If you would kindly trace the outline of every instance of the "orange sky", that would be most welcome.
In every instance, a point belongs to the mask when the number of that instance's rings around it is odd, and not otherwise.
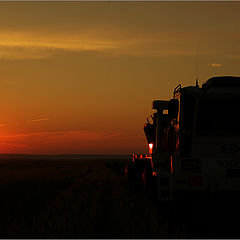
[[[145,117],[151,113],[151,103],[153,99],[169,99],[175,86],[180,83],[184,86],[193,84],[196,77],[196,44],[199,40],[199,79],[201,84],[211,76],[220,75],[240,75],[240,2],[0,2],[0,109],[0,153],[36,153],[40,154],[63,153],[83,153],[126,154],[146,151],[146,142],[142,128],[145,121]]]

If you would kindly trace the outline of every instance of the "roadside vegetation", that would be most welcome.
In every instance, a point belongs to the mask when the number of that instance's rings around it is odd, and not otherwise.
[[[131,183],[125,178],[125,169],[128,159],[86,160],[66,159],[57,160],[39,159],[35,160],[13,159],[0,159],[0,238],[7,238],[187,238],[222,237],[240,237],[238,223],[232,224],[230,218],[233,214],[229,212],[233,207],[229,206],[227,208],[217,202],[188,203],[168,204],[160,204],[142,188]],[[239,212],[235,205],[235,215]],[[226,227],[221,229],[222,225]]]

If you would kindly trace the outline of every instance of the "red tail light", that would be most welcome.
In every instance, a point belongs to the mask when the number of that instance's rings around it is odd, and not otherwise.
[[[171,161],[170,159],[171,163],[171,174],[173,174],[173,165],[172,154],[171,156]]]
[[[153,176],[157,176],[158,175],[156,171],[155,173],[153,170],[152,174]]]

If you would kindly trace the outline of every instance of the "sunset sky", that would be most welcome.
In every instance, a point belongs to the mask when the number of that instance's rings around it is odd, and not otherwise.
[[[152,113],[151,106],[153,99],[168,99],[172,97],[173,88],[180,83],[185,86],[194,84],[196,77],[197,42],[199,42],[199,79],[200,85],[210,77],[220,75],[240,75],[240,2],[0,2],[0,149],[0,153],[56,154],[61,153],[124,154],[145,152],[147,148],[143,128],[146,116]]]

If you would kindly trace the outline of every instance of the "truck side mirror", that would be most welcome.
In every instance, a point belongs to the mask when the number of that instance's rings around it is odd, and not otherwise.
[[[177,119],[178,115],[179,105],[179,101],[176,99],[172,99],[169,101],[168,110],[168,114],[170,119]]]

